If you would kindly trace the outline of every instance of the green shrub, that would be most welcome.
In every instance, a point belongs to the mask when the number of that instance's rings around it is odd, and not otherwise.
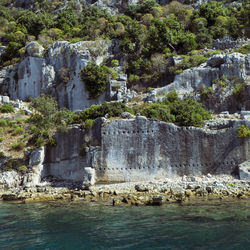
[[[221,79],[220,78],[213,80],[213,82],[211,83],[215,84],[220,87],[223,88],[227,86],[227,84],[224,80],[224,79]],[[225,78],[225,76],[223,77]]]
[[[4,152],[0,151],[0,159],[6,158],[5,157],[5,156]]]
[[[33,124],[30,128],[32,134],[36,133],[38,130],[36,126],[34,125]]]
[[[47,131],[50,137],[51,134],[54,130],[67,131],[68,127],[68,125],[72,123],[74,115],[76,115],[74,113],[65,108],[61,108],[59,111],[57,108],[57,103],[54,99],[54,98],[43,95],[41,95],[41,96],[31,100],[31,107],[35,109],[35,112],[32,113],[30,117],[27,121],[31,126],[32,133],[39,133],[39,131]]]
[[[238,52],[244,54],[249,54],[250,52],[250,44],[243,46],[240,48],[235,50],[235,52]]]
[[[105,103],[101,105],[93,105],[89,108],[85,109],[82,113],[76,116],[74,122],[76,123],[80,123],[87,120],[87,119],[91,119],[94,120],[99,117],[104,117],[107,113],[109,116],[110,117],[117,117],[121,116],[121,113],[125,111],[132,113],[133,113],[133,110],[125,105],[126,104],[119,102],[106,103],[108,102]]]
[[[169,103],[170,110],[171,114],[175,116],[175,123],[176,123],[181,126],[192,126],[199,127],[203,126],[205,120],[210,119],[211,117],[211,113],[202,107],[202,105],[193,99],[191,98],[187,98],[183,100],[178,100]]]
[[[0,113],[13,113],[14,112],[14,108],[13,105],[9,104],[4,104],[0,106]]]
[[[169,106],[161,103],[157,103],[153,104],[147,104],[142,107],[139,107],[139,109],[136,109],[137,112],[144,116],[158,120],[168,122],[174,122],[174,117],[175,116],[171,115]]]
[[[27,166],[26,165],[22,165],[18,167],[18,170],[23,173],[25,173],[27,170]]]
[[[12,124],[11,122],[9,126],[15,129],[20,127],[18,125],[16,122],[12,122]]]
[[[245,89],[245,85],[241,83],[239,83],[234,87],[233,91],[233,95],[238,98],[240,98],[244,95]]]
[[[35,146],[37,147],[41,147],[45,146],[46,143],[44,139],[40,136],[38,136],[35,142]]]
[[[7,121],[4,119],[0,119],[0,127],[7,127],[8,125]]]
[[[92,119],[89,119],[85,120],[85,121],[83,125],[84,128],[88,130],[92,128],[94,124],[94,120]]]
[[[245,138],[250,137],[250,128],[246,125],[241,125],[238,129],[238,138]]]
[[[50,137],[47,141],[47,145],[51,147],[55,147],[57,144],[56,140],[54,139],[56,138]]]
[[[213,94],[213,88],[211,87],[206,88],[208,89],[204,88],[201,90],[201,95],[203,98],[207,98]]]
[[[175,66],[170,67],[169,69],[170,73],[175,74],[175,75],[180,74],[183,70],[188,69],[194,67],[196,67],[203,63],[207,61],[207,58],[201,55],[193,55],[191,56],[182,56],[183,58],[183,60]]]
[[[19,135],[20,135],[24,133],[25,131],[25,129],[20,127],[18,127],[13,131],[13,135],[16,135],[14,136]]]
[[[111,66],[114,67],[118,67],[119,65],[119,61],[117,60],[112,60],[111,62]]]
[[[5,166],[4,171],[9,171],[16,170],[18,168],[19,164],[19,163],[18,161],[13,159],[9,159],[6,163],[5,161]]]
[[[87,90],[89,93],[89,97],[90,99],[94,99],[98,97],[106,91],[107,85],[109,81],[109,70],[107,66],[102,65],[98,66],[95,62],[91,62],[82,70],[81,74],[81,78],[85,85]]]
[[[24,148],[26,144],[23,142],[19,142],[15,143],[11,145],[12,149],[19,151],[20,150],[24,149]]]
[[[2,137],[0,137],[0,142],[3,142],[4,138]]]

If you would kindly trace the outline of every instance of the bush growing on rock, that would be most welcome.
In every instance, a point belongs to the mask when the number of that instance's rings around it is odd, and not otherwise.
[[[11,146],[13,150],[17,150],[18,151],[24,149],[24,148],[26,144],[23,142],[18,142],[13,144],[11,145],[13,146]]]
[[[5,156],[4,152],[0,151],[0,159],[6,158],[5,157]]]
[[[9,104],[4,104],[0,106],[0,112],[3,113],[13,113],[14,112],[14,108],[13,105]]]
[[[233,93],[236,98],[241,99],[243,96],[246,88],[245,84],[241,83],[238,83],[233,90]]]
[[[134,110],[136,111],[142,115],[147,117],[150,118],[154,118],[152,119],[168,122],[173,122],[175,121],[175,117],[170,113],[170,109],[169,106],[161,103],[157,103],[153,104],[150,104],[142,105],[142,107],[139,107]]]
[[[190,56],[183,56],[183,60],[178,64],[175,66],[170,67],[170,72],[174,74],[179,74],[184,70],[189,68],[196,67],[203,63],[207,61],[207,58],[205,56],[201,55],[192,55]]]
[[[74,122],[77,123],[82,123],[80,122],[85,121],[88,119],[92,119],[94,120],[99,117],[103,117],[106,115],[108,115],[110,117],[120,117],[123,112],[128,112],[133,113],[133,110],[125,105],[124,103],[119,102],[107,103],[107,102],[101,105],[93,105],[89,108],[88,108],[80,114],[76,116]]]
[[[95,62],[91,62],[82,70],[81,74],[81,78],[85,85],[87,90],[89,93],[89,97],[90,99],[94,99],[98,97],[106,91],[107,85],[109,81],[109,71],[107,66],[102,65],[98,66]]]
[[[250,44],[243,46],[240,48],[235,50],[235,52],[238,52],[244,54],[249,54],[250,52]]]
[[[22,165],[20,166],[19,166],[18,170],[23,173],[25,173],[28,169],[26,165]]]
[[[250,137],[250,128],[246,125],[241,125],[238,129],[238,138],[245,138]]]
[[[85,121],[83,125],[84,128],[87,129],[87,130],[92,128],[94,124],[94,120],[92,119],[89,119],[85,120]]]

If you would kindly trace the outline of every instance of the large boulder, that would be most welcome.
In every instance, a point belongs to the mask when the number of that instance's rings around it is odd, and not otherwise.
[[[44,159],[44,147],[40,147],[42,148],[38,148],[31,152],[29,160],[29,165],[32,166],[38,165],[43,163]]]
[[[32,151],[29,158],[29,166],[31,167],[28,172],[23,178],[23,186],[28,187],[33,187],[40,184],[42,180],[44,173],[44,164],[43,166],[45,155],[45,148],[43,147],[39,148],[38,148]]]
[[[84,172],[83,185],[89,186],[90,185],[94,185],[95,183],[95,178],[96,178],[95,174],[95,170],[94,168],[86,167],[85,169],[84,167]]]

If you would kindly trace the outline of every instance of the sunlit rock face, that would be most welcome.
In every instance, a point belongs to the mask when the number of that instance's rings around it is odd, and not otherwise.
[[[50,94],[56,98],[60,107],[66,107],[72,110],[80,109],[82,110],[94,104],[100,104],[106,101],[110,101],[119,92],[126,93],[126,76],[118,75],[116,85],[122,87],[114,92],[110,86],[107,87],[107,91],[96,99],[90,99],[84,84],[81,79],[81,71],[90,61],[94,61],[98,64],[101,64],[105,58],[112,60],[115,54],[120,53],[118,41],[107,41],[100,40],[92,42],[90,41],[79,42],[74,44],[64,41],[55,42],[45,53],[43,48],[39,44],[32,42],[26,46],[26,55],[19,64],[11,68],[3,68],[0,74],[0,84],[2,93],[8,94],[11,99],[17,99],[26,100],[32,97],[38,97],[43,93]]]
[[[207,87],[211,86],[213,80],[217,79],[222,76],[231,76],[240,78],[246,81],[248,81],[250,74],[250,54],[245,55],[238,53],[231,53],[233,54],[219,55],[215,55],[209,59],[206,63],[201,64],[200,66],[184,70],[181,74],[177,75],[176,76],[173,82],[166,86],[155,90],[159,94],[166,93],[172,90],[176,89],[181,94],[192,93],[196,91],[199,91],[202,84]]]
[[[250,153],[250,139],[243,140],[237,137],[237,128],[243,124],[250,126],[250,120],[239,120],[219,119],[208,122],[205,128],[185,127],[180,127],[173,124],[151,120],[142,116],[138,116],[134,119],[122,119],[111,122],[104,119],[96,121],[94,128],[89,131],[85,131],[80,128],[74,127],[69,133],[57,135],[58,143],[56,147],[48,148],[46,152],[45,171],[48,176],[52,176],[59,179],[70,181],[83,182],[87,179],[97,182],[144,181],[153,180],[163,180],[168,177],[188,175],[200,175],[209,173],[216,174],[230,174],[237,170],[238,165],[249,159]]]

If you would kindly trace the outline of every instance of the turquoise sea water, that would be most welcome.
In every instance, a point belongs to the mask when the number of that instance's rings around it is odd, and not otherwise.
[[[3,249],[222,249],[232,249],[236,250],[243,249],[250,249],[250,201],[230,203],[222,203],[194,205],[166,205],[159,207],[115,207],[93,204],[52,203],[22,204],[14,204],[0,203],[0,248]]]

